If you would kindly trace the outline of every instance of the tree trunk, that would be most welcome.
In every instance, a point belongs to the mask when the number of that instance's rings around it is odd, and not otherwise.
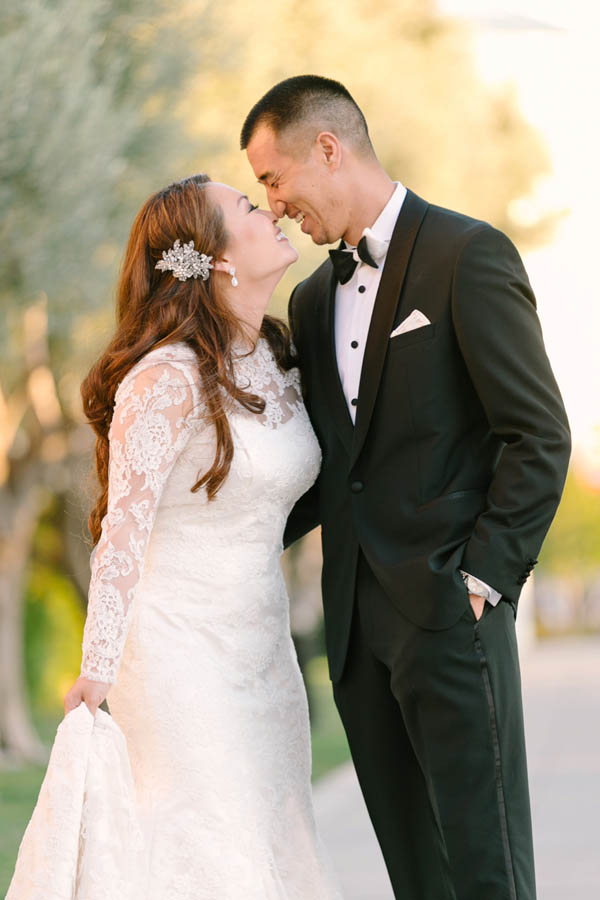
[[[87,612],[87,600],[90,577],[90,560],[91,548],[89,535],[86,528],[89,500],[71,487],[61,495],[61,529],[63,537],[64,546],[61,568],[76,589],[83,611]],[[79,465],[79,459],[75,463]]]
[[[23,599],[24,579],[34,533],[43,501],[44,490],[32,483],[16,497],[5,490],[0,496],[0,644],[0,767],[6,768],[27,762],[45,764],[48,760],[48,751],[37,735],[30,716],[25,679],[23,611]]]

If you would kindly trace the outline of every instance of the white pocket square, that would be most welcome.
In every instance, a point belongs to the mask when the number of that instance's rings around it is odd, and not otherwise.
[[[410,314],[404,321],[394,329],[389,338],[391,338],[409,331],[417,329],[426,325],[431,324],[429,319],[420,311],[415,309]]]

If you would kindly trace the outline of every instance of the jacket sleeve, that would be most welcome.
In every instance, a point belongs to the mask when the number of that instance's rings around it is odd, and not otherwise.
[[[312,530],[320,524],[319,495],[319,478],[305,494],[299,498],[289,514],[284,532],[283,543],[285,549]],[[298,286],[291,293],[288,309],[288,317],[294,345],[301,359],[302,353],[297,314],[296,294]]]
[[[283,542],[284,549],[288,548],[293,543],[317,527],[320,523],[319,498],[319,483],[318,479],[303,496],[301,496],[292,509],[288,517],[284,533]]]
[[[502,450],[487,495],[487,503],[465,548],[460,568],[476,574],[516,604],[523,584],[537,561],[536,557],[559,504],[566,476],[571,446],[567,416],[545,349],[534,296],[518,252],[506,235],[488,226],[484,226],[473,234],[463,248],[456,265],[453,287],[452,308],[454,327],[460,350],[492,431],[501,439]]]

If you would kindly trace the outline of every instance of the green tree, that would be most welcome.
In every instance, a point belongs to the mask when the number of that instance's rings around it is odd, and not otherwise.
[[[180,171],[191,147],[177,113],[176,93],[184,87],[186,73],[197,64],[198,34],[210,23],[200,4],[195,4],[191,18],[183,11],[174,16],[165,0],[150,0],[143,5],[127,0],[83,4],[70,0],[26,0],[0,14],[0,78],[5,88],[0,96],[0,286],[0,701],[0,756],[40,760],[45,754],[30,724],[24,689],[22,647],[23,579],[36,524],[49,491],[76,486],[80,470],[74,463],[89,444],[89,435],[81,430],[78,391],[79,376],[97,347],[89,329],[106,332],[110,319],[102,309],[114,277],[117,248],[123,244],[131,218],[151,186],[159,186]]]
[[[523,250],[546,239],[555,220],[552,215],[524,225],[514,217],[514,199],[529,195],[538,177],[548,171],[549,161],[540,137],[521,114],[510,88],[497,90],[483,83],[476,74],[469,31],[461,24],[440,17],[432,0],[348,0],[341,8],[338,0],[287,0],[266,23],[258,0],[228,0],[222,26],[233,49],[222,69],[198,72],[184,101],[186,113],[195,131],[211,149],[210,162],[200,160],[213,176],[233,184],[264,204],[264,194],[253,178],[244,154],[226,149],[218,153],[219,139],[225,133],[235,142],[248,110],[274,82],[294,74],[316,73],[343,81],[365,112],[376,151],[387,171],[430,201],[485,219],[508,233]],[[290,287],[314,268],[324,254],[291,225],[294,242],[301,252],[301,259],[282,284],[277,296],[279,312],[283,312]]]
[[[541,552],[539,565],[540,573],[558,575],[567,575],[574,572],[582,578],[600,571],[600,491],[588,484],[578,472],[576,465],[570,469],[566,482],[562,500]]]
[[[472,63],[468,33],[439,17],[431,0],[350,0],[341,9],[338,0],[290,0],[266,20],[264,6],[255,0],[226,0],[214,6],[195,0],[174,7],[163,0],[113,0],[83,5],[72,0],[25,0],[0,14],[0,76],[5,89],[0,96],[0,415],[0,754],[39,760],[43,753],[28,718],[22,656],[23,581],[39,514],[53,492],[68,497],[64,564],[85,601],[88,570],[86,546],[80,537],[87,497],[82,473],[89,465],[91,434],[80,418],[79,381],[112,328],[112,304],[106,303],[132,216],[150,191],[190,171],[204,170],[263,199],[237,141],[243,119],[254,102],[275,80],[312,70],[344,81],[367,114],[377,152],[389,172],[429,199],[483,217],[509,232],[521,244],[541,240],[548,220],[523,229],[511,216],[511,201],[527,193],[548,164],[542,146],[508,94],[498,94],[478,82]],[[281,285],[273,305],[283,313],[291,284],[312,269],[324,253],[291,227],[303,258]]]

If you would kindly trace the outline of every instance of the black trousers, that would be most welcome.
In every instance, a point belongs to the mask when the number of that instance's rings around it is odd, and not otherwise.
[[[381,847],[396,897],[400,900],[535,900],[536,892],[519,667],[513,608],[503,599],[495,608],[486,603],[482,618],[477,622],[465,590],[465,613],[452,628],[434,632],[414,627],[389,601],[361,553],[348,657],[342,679],[334,685],[334,696],[346,732],[364,798]]]

